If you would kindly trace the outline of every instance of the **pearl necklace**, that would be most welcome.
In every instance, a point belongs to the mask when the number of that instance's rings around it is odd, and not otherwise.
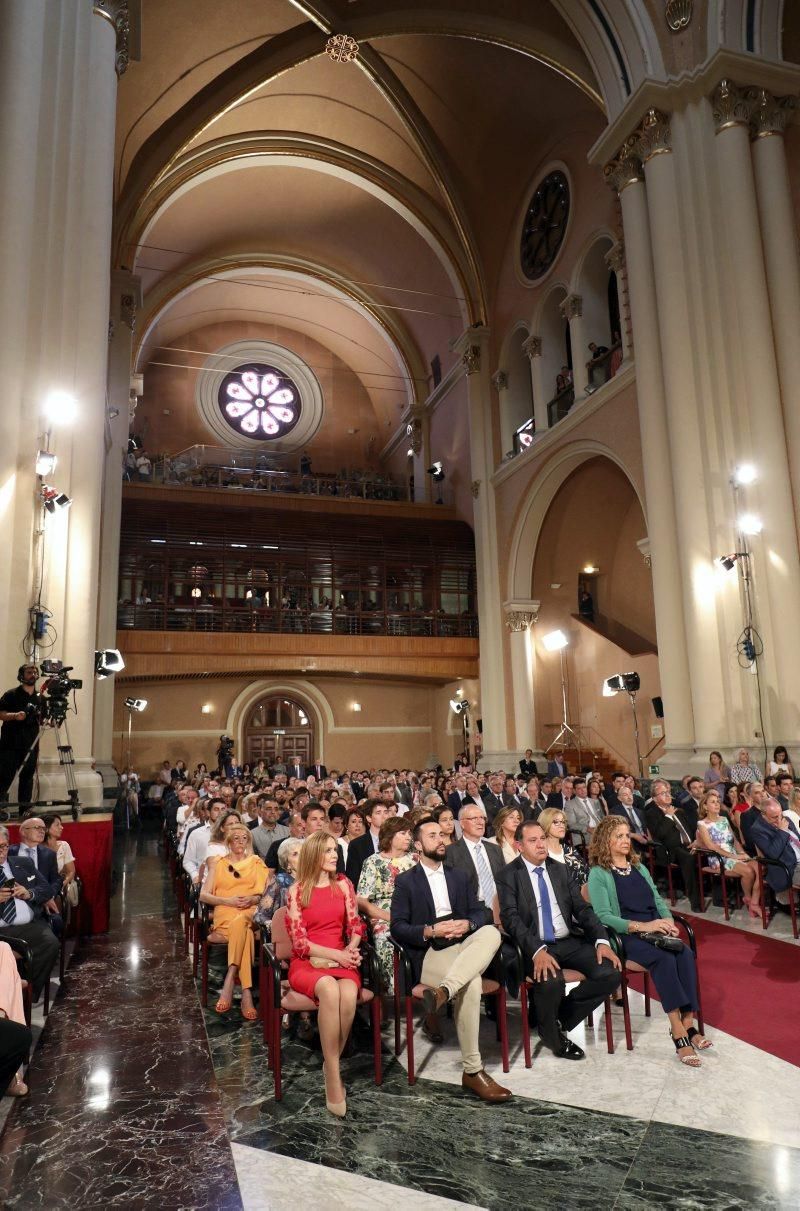
[[[629,876],[632,872],[632,867],[629,862],[626,867],[622,868],[614,866],[613,869],[615,873],[623,877]]]

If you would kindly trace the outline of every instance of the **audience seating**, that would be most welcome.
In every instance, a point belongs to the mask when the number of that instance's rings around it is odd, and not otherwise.
[[[792,887],[792,875],[787,866],[778,859],[767,858],[757,849],[759,900],[761,908],[762,926],[763,931],[767,929],[772,918],[777,911],[775,894],[767,882],[765,876],[766,871],[769,866],[779,867],[784,871],[789,885],[789,910],[791,919],[793,936],[796,940],[800,935],[798,930],[797,907],[797,900],[798,890]],[[771,912],[767,906],[768,897],[771,905]]]
[[[633,1045],[628,991],[630,974],[642,975],[645,1006],[645,1016],[650,1017],[651,1007],[650,978],[646,968],[633,960],[626,960],[622,938],[610,925],[607,930],[613,946],[622,963],[622,978],[620,988],[627,1050],[633,1050]],[[697,1015],[698,1029],[703,1032],[703,1022],[699,965],[697,961],[697,949],[694,931],[688,919],[681,914],[672,912],[673,920],[686,932],[686,939],[693,953],[697,970],[698,1011]]]
[[[742,903],[741,896],[741,886],[739,876],[726,871],[724,863],[720,862],[718,867],[708,866],[708,859],[711,855],[708,851],[699,850],[696,854],[698,889],[702,905],[698,912],[706,912],[705,878],[710,878],[712,891],[711,898],[713,903],[713,885],[717,878],[720,882],[725,921],[730,920],[730,909],[728,891],[729,882],[733,884],[734,909],[740,908]]]
[[[263,1037],[268,1049],[268,1063],[273,1073],[276,1102],[282,1100],[282,1014],[317,1013],[316,1001],[292,990],[285,977],[292,948],[286,924],[286,907],[277,910],[272,918],[270,936],[262,932],[262,959],[259,976],[259,998],[262,1009]],[[374,949],[366,940],[362,946],[367,962],[362,967],[363,984],[360,991],[359,1004],[370,1006],[376,1086],[382,1085],[381,1022],[381,1007],[380,986]]]
[[[532,1053],[530,1037],[530,1031],[535,1022],[532,1018],[532,1003],[528,995],[533,983],[532,975],[524,974],[525,968],[524,958],[520,949],[518,953],[520,974],[520,987],[519,991],[521,1014],[521,1035],[525,1067],[532,1068]],[[604,1005],[606,1040],[608,1053],[613,1054],[615,1049],[610,998],[606,998]],[[563,968],[562,973],[566,985],[583,982],[586,977],[575,969]],[[593,1015],[591,1014],[585,1019],[589,1029],[593,1029]]]

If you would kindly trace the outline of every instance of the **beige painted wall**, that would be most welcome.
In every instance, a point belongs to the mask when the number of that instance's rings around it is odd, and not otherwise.
[[[324,761],[329,768],[427,766],[434,757],[447,766],[462,746],[460,724],[448,707],[459,685],[473,706],[474,719],[479,715],[478,683],[472,679],[440,686],[362,678],[321,678],[313,683],[317,693],[326,699],[333,716],[333,730],[324,734]],[[148,700],[147,711],[134,715],[133,762],[142,777],[150,775],[164,759],[184,759],[191,768],[200,760],[213,767],[219,735],[227,729],[230,709],[241,692],[253,681],[249,677],[177,683],[143,682],[118,684],[115,697],[114,756],[118,769],[127,763],[127,712],[123,700],[132,694]],[[300,679],[282,676],[271,679],[287,688]],[[360,713],[351,709],[354,700],[362,704]],[[209,714],[202,713],[204,703],[212,707]]]

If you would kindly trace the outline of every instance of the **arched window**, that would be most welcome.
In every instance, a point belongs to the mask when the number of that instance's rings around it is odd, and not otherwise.
[[[250,439],[267,440],[283,437],[295,427],[301,415],[302,405],[299,392],[294,382],[272,366],[258,362],[239,366],[224,377],[218,391],[218,405],[226,424],[237,433]]]

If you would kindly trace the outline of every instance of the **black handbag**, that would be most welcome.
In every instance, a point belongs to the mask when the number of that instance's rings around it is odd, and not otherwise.
[[[673,953],[680,953],[683,948],[683,944],[680,938],[664,934],[655,931],[639,932],[634,935],[651,944],[657,948]]]

